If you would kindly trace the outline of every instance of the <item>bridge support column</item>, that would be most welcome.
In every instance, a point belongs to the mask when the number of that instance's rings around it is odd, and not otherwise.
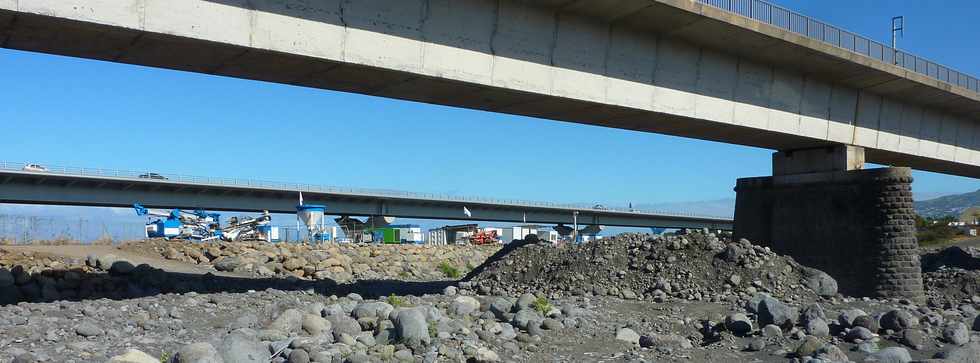
[[[850,296],[904,297],[920,301],[924,296],[915,229],[911,186],[912,178],[910,168],[889,168],[858,170],[863,164],[863,149],[846,146],[838,146],[828,149],[778,152],[773,155],[774,177],[739,178],[735,189],[737,193],[734,235],[771,248],[778,253],[789,255],[804,265],[821,269],[837,279],[840,292]]]

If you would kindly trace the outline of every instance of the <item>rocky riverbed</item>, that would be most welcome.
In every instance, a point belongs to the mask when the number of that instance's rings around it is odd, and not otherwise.
[[[962,267],[950,267],[952,259],[938,260],[926,302],[845,297],[836,292],[836,283],[828,276],[745,241],[729,241],[723,236],[696,232],[668,237],[630,234],[579,246],[558,246],[531,240],[508,245],[474,268],[461,282],[433,272],[399,280],[402,269],[371,268],[386,279],[359,278],[354,272],[346,283],[288,269],[260,277],[254,269],[300,256],[316,268],[310,247],[288,247],[288,259],[280,246],[226,246],[228,253],[204,260],[183,261],[189,254],[167,260],[171,242],[151,242],[143,255],[211,271],[224,258],[261,253],[266,259],[251,259],[252,268],[207,272],[179,272],[130,262],[118,256],[101,255],[74,261],[51,255],[0,250],[0,292],[4,297],[16,290],[20,297],[0,304],[0,362],[565,362],[751,361],[756,362],[932,361],[973,362],[980,360],[980,297],[939,285],[956,283],[949,271],[975,272]],[[361,258],[385,256],[383,261],[403,261],[409,250],[397,248],[376,252],[366,248]],[[435,257],[419,263],[419,271],[441,271],[444,260]],[[38,285],[40,300],[25,293],[23,286]],[[337,258],[343,246],[324,259]],[[461,255],[473,247],[458,247]]]

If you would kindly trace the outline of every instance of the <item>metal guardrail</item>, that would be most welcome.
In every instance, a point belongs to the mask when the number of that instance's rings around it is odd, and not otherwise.
[[[630,210],[611,208],[599,209],[582,204],[569,204],[522,200],[459,196],[443,194],[409,192],[396,190],[360,188],[350,188],[297,183],[277,182],[238,178],[206,177],[144,171],[132,171],[109,169],[63,166],[43,164],[0,161],[0,170],[24,172],[26,164],[43,165],[45,170],[34,173],[71,176],[102,177],[146,181],[184,183],[236,187],[245,187],[271,189],[286,191],[297,191],[323,193],[361,195],[376,197],[424,199],[440,201],[466,202],[530,207],[572,209],[586,211],[647,214],[675,217],[682,217],[725,220],[730,220],[730,217],[698,215],[694,214],[662,211]],[[166,180],[149,178],[150,174],[162,175]]]
[[[940,81],[980,93],[980,80],[974,77],[920,57],[910,54],[875,41],[789,10],[760,0],[695,0],[698,2],[772,25],[814,39],[875,59],[902,67]]]

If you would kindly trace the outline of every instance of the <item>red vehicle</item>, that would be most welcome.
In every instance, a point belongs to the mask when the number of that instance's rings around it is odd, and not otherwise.
[[[499,237],[497,234],[496,230],[484,231],[482,230],[477,232],[470,237],[470,243],[474,245],[494,244],[499,242]]]

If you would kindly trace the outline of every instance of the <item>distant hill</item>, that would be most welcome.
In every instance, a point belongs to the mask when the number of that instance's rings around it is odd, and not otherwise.
[[[949,195],[927,200],[916,201],[914,204],[915,211],[921,216],[926,217],[939,217],[951,215],[958,216],[964,209],[975,206],[980,206],[980,190],[961,194]]]

